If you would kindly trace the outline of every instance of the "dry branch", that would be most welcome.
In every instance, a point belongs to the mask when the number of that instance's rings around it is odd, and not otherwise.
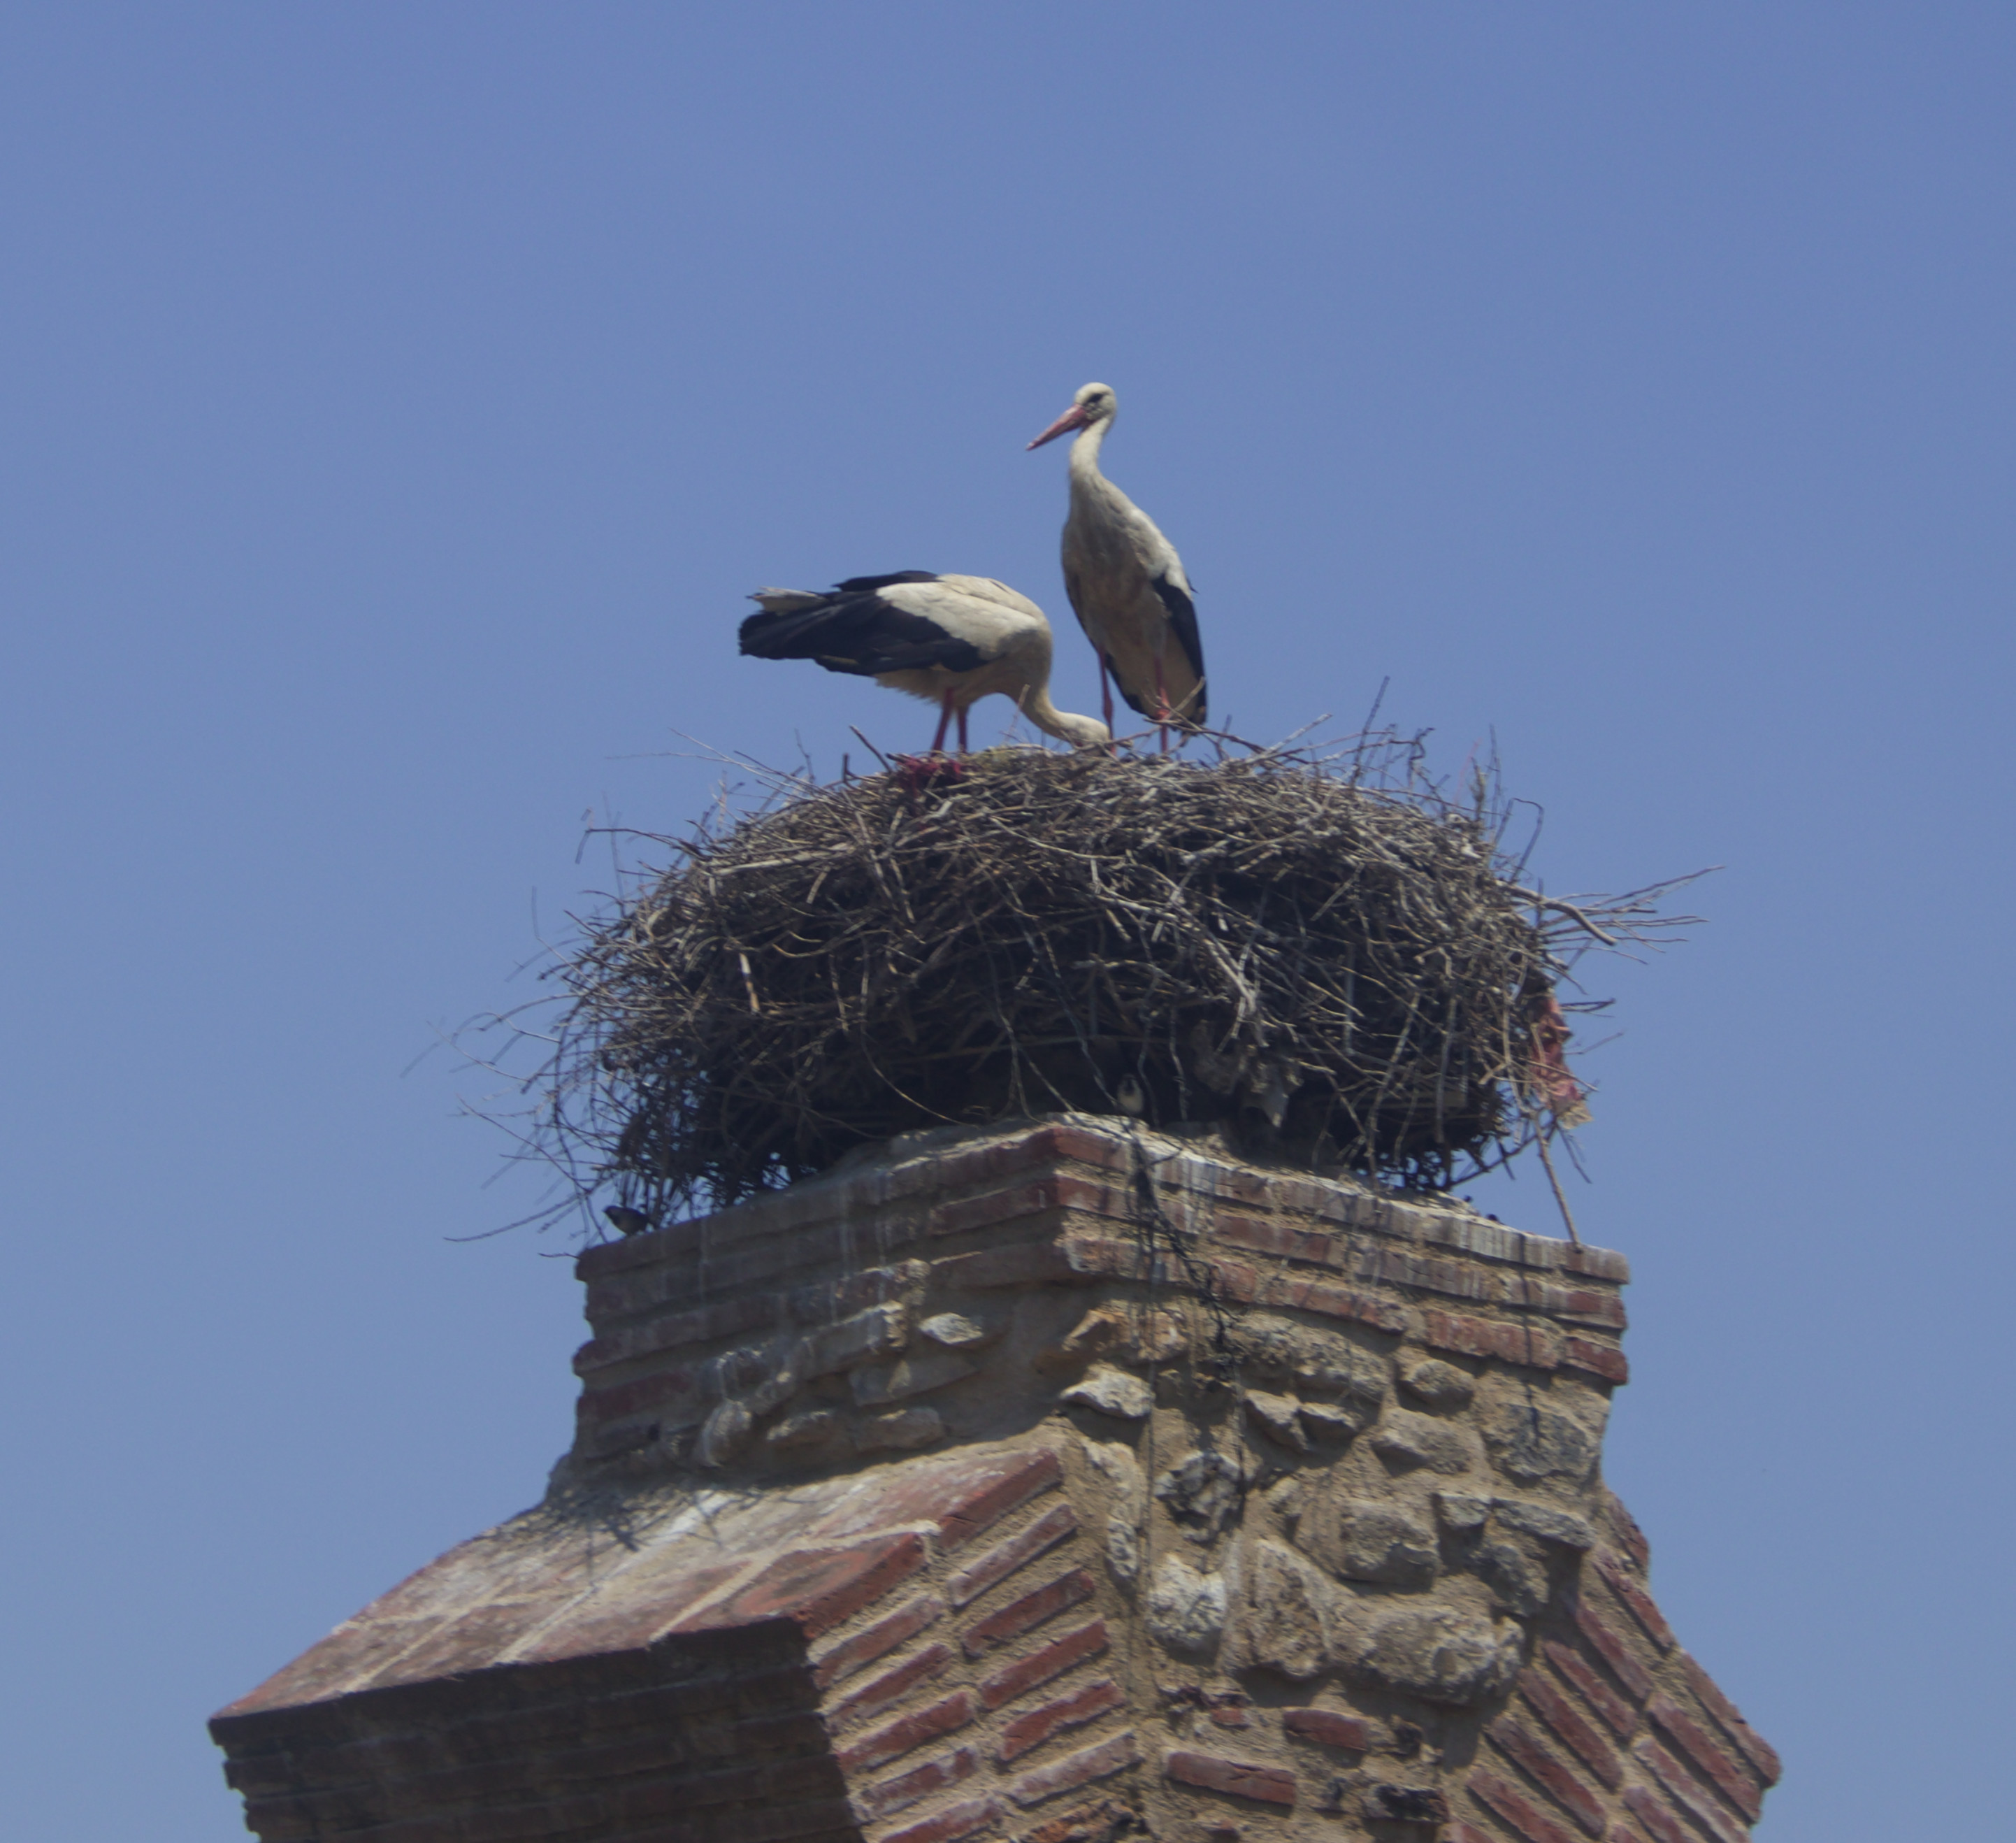
[[[1381,734],[1328,756],[1276,747],[1195,763],[1002,748],[970,759],[961,777],[920,787],[894,772],[826,785],[782,777],[770,807],[676,845],[683,860],[640,885],[556,965],[564,1014],[538,1074],[535,1139],[567,1175],[575,1198],[616,1201],[659,1221],[684,1206],[725,1203],[820,1170],[854,1147],[916,1128],[1063,1110],[1139,1113],[1161,1127],[1217,1123],[1252,1153],[1433,1188],[1529,1144],[1535,1121],[1521,1090],[1531,1003],[1592,940],[1643,941],[1662,928],[1648,897],[1550,899],[1514,882],[1497,849],[1503,814],[1484,776],[1460,806],[1422,778],[1418,742]]]

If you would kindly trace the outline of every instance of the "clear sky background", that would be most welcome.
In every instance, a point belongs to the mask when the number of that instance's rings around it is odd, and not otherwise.
[[[0,1799],[10,1836],[191,1843],[241,1834],[202,1722],[416,1564],[534,1499],[568,1437],[579,1302],[560,1236],[459,1242],[535,1200],[455,1097],[473,1088],[436,1033],[534,987],[514,972],[609,875],[578,852],[585,814],[675,831],[706,802],[712,772],[679,737],[779,760],[925,741],[930,712],[868,685],[735,655],[746,590],[911,567],[999,575],[1060,618],[1060,702],[1097,708],[1056,566],[1064,449],[1022,449],[1092,377],[1121,395],[1107,467],[1175,539],[1197,582],[1216,712],[1259,738],[1386,701],[1450,766],[1495,733],[1510,788],[1547,810],[1537,865],[1553,889],[1619,889],[1710,864],[1708,929],[1654,963],[1593,976],[1620,1001],[1576,1200],[1586,1235],[1632,1256],[1634,1381],[1619,1397],[1606,1463],[1653,1540],[1656,1590],[1683,1637],[1787,1758],[1760,1835],[1771,1843],[1999,1835],[2006,1829],[2011,1630],[2010,1057],[2013,12],[1994,4],[646,5],[0,5],[0,607],[4,607],[5,1300]],[[1551,1233],[1552,1204],[1532,1178],[1489,1206]]]

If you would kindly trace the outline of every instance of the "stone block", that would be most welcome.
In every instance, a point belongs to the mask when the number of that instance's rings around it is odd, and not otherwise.
[[[1430,1601],[1362,1618],[1359,1632],[1345,1648],[1346,1666],[1352,1673],[1377,1686],[1456,1708],[1470,1707],[1503,1692],[1517,1676],[1522,1661],[1522,1632],[1515,1622],[1495,1621],[1462,1606]]]
[[[1234,1327],[1232,1338],[1244,1374],[1294,1382],[1299,1394],[1324,1396],[1348,1395],[1376,1405],[1388,1390],[1384,1362],[1337,1333],[1266,1314],[1246,1314]]]
[[[1000,1334],[980,1321],[963,1314],[945,1311],[920,1321],[916,1328],[919,1336],[942,1346],[960,1350],[978,1349]]]
[[[1221,1574],[1197,1571],[1179,1556],[1168,1554],[1157,1562],[1150,1574],[1143,1607],[1143,1624],[1149,1634],[1166,1648],[1183,1656],[1205,1655],[1216,1646],[1224,1626],[1229,1601],[1226,1584]]]
[[[1537,1618],[1549,1599],[1549,1585],[1545,1569],[1536,1558],[1514,1542],[1496,1539],[1480,1544],[1470,1558],[1470,1567],[1491,1588],[1496,1603],[1524,1621]]]
[[[1452,1491],[1436,1491],[1431,1494],[1438,1520],[1444,1527],[1457,1532],[1469,1532],[1481,1527],[1491,1512],[1493,1500],[1488,1496]]]
[[[1081,1382],[1062,1392],[1061,1399],[1068,1405],[1087,1408],[1111,1418],[1133,1421],[1144,1420],[1153,1411],[1154,1397],[1149,1385],[1139,1378],[1109,1366],[1095,1365]]]
[[[1474,1434],[1467,1427],[1402,1409],[1389,1408],[1369,1437],[1371,1446],[1392,1464],[1406,1467],[1424,1467],[1439,1474],[1454,1476],[1469,1471],[1480,1455]]]
[[[1298,1405],[1297,1416],[1308,1441],[1319,1445],[1335,1445],[1351,1439],[1370,1424],[1376,1414],[1376,1406],[1355,1401],[1341,1402],[1305,1401]]]
[[[1468,1405],[1475,1391],[1474,1380],[1468,1373],[1453,1365],[1437,1358],[1417,1356],[1402,1363],[1399,1372],[1401,1385],[1407,1392],[1432,1408],[1445,1411],[1458,1410]]]
[[[791,1366],[805,1380],[845,1370],[902,1349],[907,1340],[907,1317],[901,1303],[892,1302],[871,1307],[835,1324],[805,1334]]]
[[[1208,1544],[1221,1534],[1237,1511],[1243,1493],[1240,1470],[1227,1456],[1212,1450],[1199,1448],[1168,1470],[1155,1483],[1154,1496],[1164,1503],[1183,1532],[1193,1541]]]
[[[1264,1539],[1253,1542],[1247,1553],[1240,1647],[1247,1661],[1298,1680],[1319,1675],[1330,1664],[1327,1582],[1306,1562],[1286,1547]]]
[[[945,1437],[947,1430],[941,1417],[932,1408],[915,1408],[866,1417],[856,1424],[854,1437],[858,1450],[865,1455],[882,1451],[906,1452],[921,1450],[938,1444]]]
[[[1588,1551],[1595,1543],[1595,1531],[1587,1519],[1551,1506],[1501,1496],[1492,1500],[1498,1521],[1502,1526],[1556,1545],[1575,1551]]]
[[[1485,1437],[1496,1465],[1508,1475],[1525,1484],[1555,1477],[1576,1487],[1586,1483],[1593,1469],[1597,1450],[1596,1437],[1578,1420],[1553,1408],[1525,1401],[1510,1401],[1502,1404],[1485,1422]]]
[[[780,1454],[812,1454],[834,1447],[848,1440],[846,1423],[843,1416],[830,1412],[815,1410],[796,1413],[776,1423],[765,1435],[766,1446]]]
[[[891,1363],[855,1369],[848,1377],[849,1389],[857,1405],[867,1407],[926,1394],[965,1380],[977,1372],[977,1365],[963,1356],[949,1351],[938,1351],[902,1358]]]
[[[1449,1818],[1449,1804],[1441,1792],[1432,1787],[1407,1787],[1382,1782],[1368,1787],[1360,1807],[1368,1823],[1439,1826]]]
[[[1434,1529],[1407,1509],[1390,1500],[1336,1496],[1322,1499],[1301,1516],[1296,1536],[1297,1545],[1341,1578],[1412,1589],[1427,1587],[1439,1571],[1439,1553]]]
[[[1308,1452],[1310,1442],[1300,1417],[1301,1405],[1294,1398],[1248,1389],[1244,1392],[1244,1405],[1249,1420],[1265,1435],[1286,1448],[1298,1453]]]

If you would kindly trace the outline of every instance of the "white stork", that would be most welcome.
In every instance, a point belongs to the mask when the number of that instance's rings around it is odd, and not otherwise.
[[[830,671],[874,677],[879,683],[938,703],[941,714],[931,753],[939,755],[956,713],[960,753],[968,748],[967,713],[973,703],[992,693],[1009,696],[1036,727],[1077,748],[1104,746],[1111,740],[1106,724],[1056,709],[1048,694],[1053,647],[1050,624],[1034,603],[997,581],[972,576],[911,572],[844,580],[828,593],[765,587],[751,596],[765,611],[743,619],[739,633],[741,654],[769,658],[811,658]]]
[[[1089,383],[1076,391],[1072,406],[1028,445],[1032,450],[1072,430],[1081,431],[1069,453],[1070,508],[1062,539],[1063,564],[1068,597],[1100,661],[1103,711],[1110,727],[1114,716],[1108,673],[1131,708],[1162,727],[1162,745],[1167,749],[1168,723],[1200,727],[1206,718],[1204,665],[1191,586],[1178,554],[1149,518],[1100,472],[1098,456],[1118,408],[1114,392],[1103,384]]]

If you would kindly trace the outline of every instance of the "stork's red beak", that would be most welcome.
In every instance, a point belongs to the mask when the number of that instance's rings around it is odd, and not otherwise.
[[[1083,427],[1089,419],[1082,406],[1074,405],[1044,431],[1027,445],[1027,451],[1039,447],[1066,433]]]

